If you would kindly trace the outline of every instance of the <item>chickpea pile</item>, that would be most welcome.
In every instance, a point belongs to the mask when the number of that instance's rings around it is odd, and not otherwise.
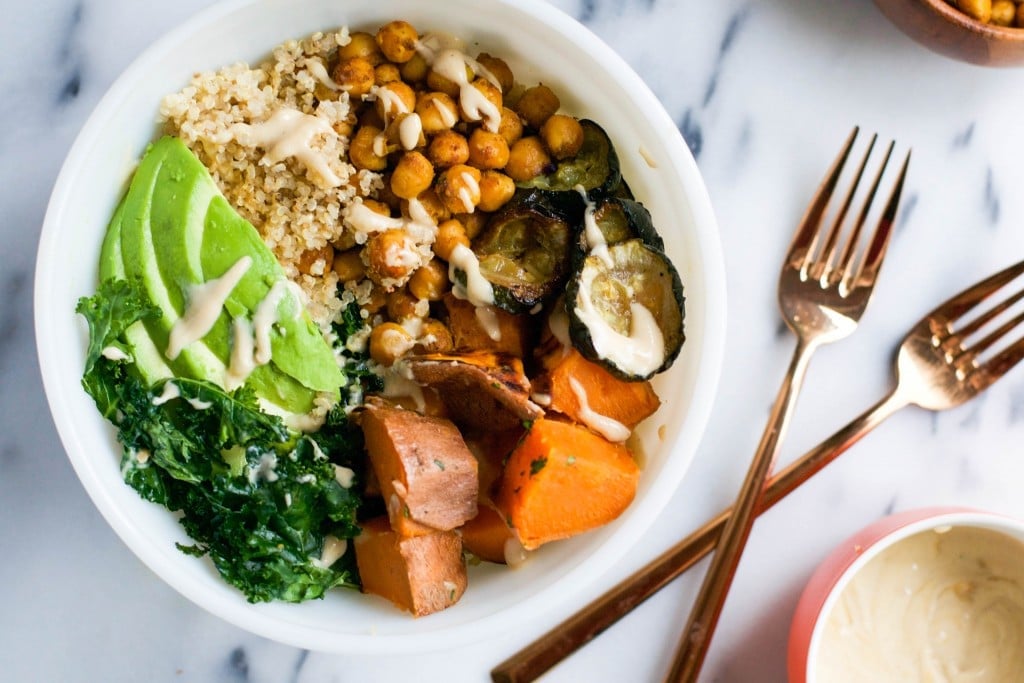
[[[947,2],[974,19],[982,22],[1000,26],[1024,28],[1024,0],[947,0]]]
[[[480,94],[468,93],[476,103],[481,95],[500,118],[481,116],[481,107],[467,106],[465,87],[435,71],[417,48],[420,36],[408,21],[392,21],[373,33],[353,32],[349,44],[339,47],[330,75],[339,87],[348,92],[353,109],[348,157],[355,168],[381,173],[385,186],[377,195],[362,199],[366,207],[386,217],[409,216],[409,202],[415,198],[437,226],[432,260],[411,272],[402,254],[409,250],[411,237],[401,227],[372,233],[364,245],[356,245],[347,233],[319,257],[328,259],[341,282],[371,281],[370,301],[362,307],[374,324],[368,343],[372,360],[388,367],[408,351],[444,352],[452,349],[452,335],[440,320],[430,317],[432,303],[440,301],[451,288],[447,262],[459,245],[467,247],[484,228],[490,214],[505,205],[515,193],[517,183],[552,171],[556,161],[576,156],[583,143],[583,130],[577,119],[557,113],[561,104],[556,94],[542,83],[525,89],[517,86],[511,69],[504,60],[483,52],[467,62],[467,83]]]

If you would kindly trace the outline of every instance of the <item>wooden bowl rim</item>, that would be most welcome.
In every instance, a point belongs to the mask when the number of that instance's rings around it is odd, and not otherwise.
[[[950,4],[945,0],[918,0],[921,4],[932,10],[940,16],[961,28],[980,34],[988,38],[1013,42],[1024,42],[1024,28],[1012,27],[1006,27],[982,22],[972,17]]]

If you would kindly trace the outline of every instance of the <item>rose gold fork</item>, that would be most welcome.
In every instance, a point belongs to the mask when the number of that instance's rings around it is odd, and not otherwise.
[[[692,610],[667,681],[692,683],[698,676],[753,524],[764,487],[795,406],[795,400],[813,352],[821,345],[843,339],[855,329],[872,294],[889,241],[909,160],[909,152],[896,180],[884,210],[861,258],[857,258],[862,228],[895,144],[891,142],[842,250],[839,245],[843,224],[878,135],[873,136],[835,219],[827,228],[823,217],[858,132],[855,128],[813,199],[797,229],[784,262],[778,285],[779,305],[785,321],[798,338],[794,354],[731,515],[718,542],[716,552]]]
[[[857,137],[859,128],[854,128],[815,194],[794,235],[779,280],[779,304],[787,324],[797,335],[798,341],[789,369],[775,402],[766,427],[704,583],[683,636],[679,655],[669,680],[695,680],[751,528],[755,510],[795,404],[795,399],[811,356],[820,345],[842,339],[855,329],[872,293],[888,245],[909,159],[909,152],[883,212],[862,256],[857,258],[862,230],[895,144],[890,144],[841,251],[839,247],[843,226],[878,136],[873,135],[833,221],[825,222],[825,215]]]
[[[980,282],[943,303],[913,326],[902,342],[896,357],[896,385],[887,396],[770,479],[757,514],[769,509],[859,441],[866,434],[902,407],[913,405],[936,411],[959,406],[987,388],[1024,359],[1024,332],[989,359],[979,362],[979,356],[1006,340],[1024,320],[1024,313],[1013,317],[973,344],[966,341],[1024,298],[1024,286],[969,322],[967,315],[981,309],[981,304],[998,294],[1024,272],[1024,260]],[[616,622],[712,551],[733,510],[728,508],[576,614],[497,667],[492,673],[494,681],[525,683],[536,678]]]

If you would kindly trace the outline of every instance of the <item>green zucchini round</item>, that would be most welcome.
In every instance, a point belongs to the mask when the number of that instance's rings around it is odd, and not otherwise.
[[[599,125],[592,121],[585,119],[580,121],[584,136],[582,148],[575,156],[558,162],[555,170],[548,174],[539,176],[517,184],[522,188],[532,188],[552,192],[565,192],[572,191],[578,186],[582,186],[592,198],[609,195],[617,191],[621,183],[621,173],[619,160],[609,136]]]
[[[634,238],[608,246],[610,265],[597,253],[590,253],[579,263],[566,288],[566,308],[570,325],[570,336],[574,346],[583,356],[604,366],[616,376],[629,381],[644,380],[669,368],[677,357],[685,340],[684,327],[685,303],[682,283],[677,271],[664,253],[644,243],[642,239]],[[653,316],[663,343],[664,355],[640,367],[625,364],[608,349],[601,346],[608,328],[625,337],[630,337],[634,316],[632,308],[633,303],[641,305]],[[589,299],[600,320],[588,325],[585,298]],[[602,326],[604,330],[593,330],[590,325]],[[635,340],[623,341],[623,345],[636,344]]]
[[[480,272],[493,286],[495,305],[511,313],[524,313],[549,300],[562,289],[570,271],[570,249],[579,226],[579,204],[566,194],[564,198],[534,191],[520,194],[491,218],[484,230],[473,242],[472,248],[480,264]]]

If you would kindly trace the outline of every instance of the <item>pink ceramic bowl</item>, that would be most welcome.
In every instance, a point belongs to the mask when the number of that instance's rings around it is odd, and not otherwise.
[[[944,527],[978,527],[1002,532],[1010,539],[1024,540],[1024,522],[992,513],[964,508],[950,507],[938,507],[913,510],[899,513],[881,519],[856,533],[835,549],[819,566],[810,579],[799,601],[792,621],[788,649],[788,678],[790,683],[817,683],[818,679],[815,674],[824,628],[833,607],[854,576],[877,555],[894,544],[919,532]]]

